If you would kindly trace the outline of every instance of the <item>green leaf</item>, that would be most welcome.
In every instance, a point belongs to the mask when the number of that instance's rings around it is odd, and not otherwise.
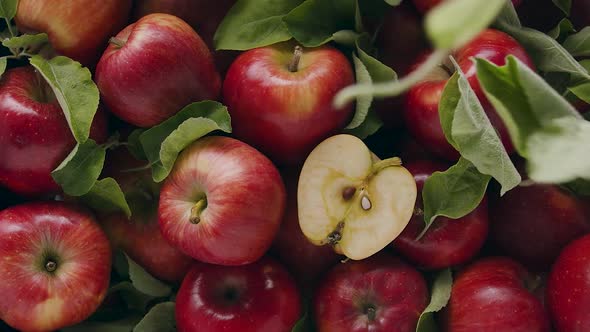
[[[143,293],[138,290],[133,286],[131,282],[127,281],[123,281],[112,286],[109,290],[109,294],[117,294],[122,299],[129,310],[135,312],[145,312],[150,305],[152,303],[158,298]],[[140,316],[133,325],[128,331],[131,331],[134,326],[141,320]]]
[[[443,2],[428,12],[425,18],[425,28],[427,35],[437,49],[455,49],[463,45],[471,40],[492,23],[504,6],[506,0],[456,0]]]
[[[386,82],[398,79],[398,77],[395,71],[375,58],[371,56],[367,53],[361,48],[357,44],[357,49],[358,57],[364,65],[369,73],[373,82]]]
[[[8,48],[17,49],[21,48],[27,50],[31,49],[34,50],[38,49],[41,46],[49,42],[47,33],[40,33],[38,34],[26,34],[19,36],[9,38],[2,41],[2,45]]]
[[[570,15],[571,9],[571,4],[572,0],[552,0],[555,5],[560,9],[568,16]]]
[[[584,101],[585,102],[590,104],[590,82],[589,82],[575,86],[569,88],[569,92],[570,91],[580,99]]]
[[[466,215],[475,209],[480,203],[484,196],[491,177],[480,173],[474,165],[466,159],[461,157],[457,163],[446,171],[433,173],[425,182],[422,193],[424,206],[424,219],[426,224],[425,231],[433,223],[436,217],[443,216],[453,219],[457,219]]]
[[[590,196],[590,180],[578,179],[564,185],[566,189],[570,191],[576,195],[581,196],[587,197]]]
[[[139,138],[145,153],[152,166],[153,178],[155,182],[160,182],[166,178],[173,166],[178,155],[183,149],[196,140],[214,131],[219,130],[229,133],[231,132],[231,123],[229,114],[226,107],[217,102],[211,101],[205,101],[191,104],[190,104],[174,116],[160,124],[142,133]]]
[[[123,193],[117,182],[112,178],[105,178],[96,182],[89,192],[81,197],[82,201],[89,206],[94,209],[105,213],[109,213],[119,211],[123,212],[129,218],[131,215],[131,211]]]
[[[453,279],[451,269],[445,269],[438,273],[431,289],[431,300],[429,304],[421,314],[417,325],[416,332],[435,332],[438,330],[434,319],[434,313],[438,312],[446,306],[450,298],[452,289]]]
[[[158,304],[151,308],[144,318],[133,328],[133,332],[176,332],[175,307],[175,302],[164,302]]]
[[[385,0],[386,3],[392,6],[397,6],[401,4],[402,0]]]
[[[0,57],[0,78],[3,75],[6,70],[7,66],[7,57]]]
[[[583,29],[577,33],[570,36],[564,41],[563,46],[566,50],[570,52],[571,55],[578,57],[586,56],[590,56],[590,26],[588,26]]]
[[[343,30],[355,30],[355,0],[306,0],[303,4],[292,10],[284,19],[289,31],[293,37],[303,45],[307,47],[315,47],[326,43],[332,40],[334,33]]]
[[[18,5],[18,0],[0,0],[0,17],[4,18],[8,21],[12,20],[15,16],[17,11]]]
[[[313,325],[309,314],[309,310],[305,310],[304,314],[297,322],[292,329],[291,332],[308,332],[313,331]]]
[[[120,320],[101,322],[103,321],[86,321],[74,326],[64,328],[59,331],[66,332],[127,332],[131,331],[136,324],[141,320],[141,316],[133,315],[124,318]]]
[[[85,142],[88,138],[92,121],[97,110],[99,102],[99,92],[97,86],[92,80],[90,71],[86,68],[82,67],[80,63],[63,56],[58,56],[50,60],[46,60],[40,56],[36,55],[30,58],[31,65],[35,67],[46,80],[53,91],[63,111],[74,136],[79,143]]]
[[[450,143],[460,152],[461,156],[468,160],[483,174],[489,175],[496,179],[502,186],[501,195],[517,186],[521,181],[520,175],[511,161],[495,129],[488,118],[475,93],[459,67],[453,60],[457,71],[448,82],[443,93],[439,107],[439,112],[444,133]]]
[[[218,50],[246,50],[273,44],[291,39],[292,37],[283,21],[283,17],[305,0],[239,0],[229,11],[219,26],[214,37],[215,48]]]
[[[167,285],[152,276],[148,273],[140,266],[127,256],[127,259],[129,267],[129,277],[133,286],[138,290],[143,293],[155,297],[163,297],[167,296],[171,294],[171,288]]]
[[[379,117],[374,111],[370,111],[367,115],[362,124],[357,127],[353,129],[346,129],[342,132],[352,135],[356,136],[361,139],[364,139],[376,133],[383,125],[383,123]]]
[[[71,196],[81,196],[89,192],[100,175],[104,164],[106,152],[103,146],[98,145],[94,140],[88,139],[86,142],[77,144],[71,152],[51,174],[54,180],[61,186],[65,193]]]
[[[560,21],[558,25],[550,31],[547,34],[554,39],[561,41],[565,39],[568,36],[576,31],[574,25],[569,19],[565,18]]]
[[[373,100],[373,96],[367,95],[365,96],[360,96],[357,100],[355,113],[351,122],[347,125],[345,129],[352,129],[356,128],[361,125],[367,116]],[[355,68],[356,77],[356,81],[360,83],[372,83],[371,77],[367,69],[361,60],[357,56],[353,54],[353,61]]]

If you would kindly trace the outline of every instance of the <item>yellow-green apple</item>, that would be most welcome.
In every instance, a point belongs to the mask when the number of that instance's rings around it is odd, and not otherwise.
[[[55,169],[70,152],[76,144],[65,117],[52,91],[43,78],[31,66],[11,69],[4,73],[0,81],[0,185],[4,186],[14,192],[24,196],[40,196],[54,194],[60,191],[60,187],[51,176],[51,171]],[[99,142],[105,141],[107,134],[107,126],[106,113],[99,109],[92,124],[90,137]]]
[[[145,269],[148,273],[161,280],[180,283],[188,271],[193,260],[169,244],[162,235],[159,228],[157,212],[160,186],[153,181],[149,170],[135,171],[128,171],[142,166],[146,163],[136,159],[124,148],[119,148],[109,153],[106,163],[104,172],[105,176],[110,176],[116,179],[124,193],[132,213],[131,220],[121,213],[116,213],[102,218],[101,224],[114,246],[122,249],[128,256]]]
[[[476,262],[464,270],[456,277],[453,285],[449,302],[444,310],[442,319],[443,331],[452,332],[470,332],[474,331],[483,332],[510,331],[515,332],[547,332],[551,331],[548,316],[540,300],[527,287],[535,285],[535,279],[519,264],[511,259],[500,257],[490,257]]]
[[[161,188],[159,207],[159,224],[164,237],[174,246],[195,259],[212,264],[227,265],[244,265],[258,260],[269,249],[278,230],[283,216],[286,197],[284,185],[278,171],[269,159],[247,144],[229,137],[211,136],[196,141],[181,153],[168,177]]]
[[[354,107],[350,104],[342,109],[335,109],[332,103],[334,96],[338,91],[354,82],[353,70],[348,60],[341,52],[330,46],[308,49],[304,49],[291,43],[282,43],[248,51],[240,55],[230,67],[224,81],[223,98],[232,118],[232,125],[235,136],[258,149],[277,163],[300,165],[312,149],[324,139],[336,133],[346,126]]]
[[[128,26],[111,39],[109,45],[99,61],[96,71],[96,81],[101,93],[102,99],[112,112],[123,120],[140,127],[150,127],[158,124],[175,114],[190,103],[208,99],[216,99],[219,94],[221,80],[216,70],[211,53],[201,38],[186,22],[172,15],[166,14],[151,14]]]
[[[422,275],[412,267],[397,258],[381,254],[362,261],[353,261],[338,265],[330,271],[319,287],[314,300],[314,310],[318,328],[318,332],[359,332],[363,331],[380,332],[414,332],[420,315],[427,306],[429,299],[428,288]]]
[[[335,251],[355,260],[361,260],[376,253],[388,245],[401,233],[408,223],[412,215],[417,194],[417,188],[413,176],[402,166],[399,158],[379,160],[360,139],[352,135],[340,134],[326,139],[313,150],[303,165],[298,184],[298,214],[300,227],[306,237],[315,245],[332,245]]]
[[[15,20],[18,28],[25,33],[40,32],[46,32],[54,49],[59,53],[74,59],[87,66],[93,67],[106,46],[108,39],[120,30],[127,22],[130,12],[132,0],[105,0],[101,1],[89,0],[20,0]]]
[[[75,206],[59,202],[34,202],[15,206],[0,212],[0,287],[0,318],[16,329],[26,331],[52,331],[83,321],[97,309],[105,296],[109,283],[111,267],[111,252],[109,242],[91,214]]]
[[[284,268],[277,261],[264,257],[254,263],[242,266],[221,266],[195,262],[193,266],[184,280],[176,298],[175,316],[179,332],[221,331],[252,332],[264,331],[283,332],[290,332],[301,316],[301,300],[295,283]]]
[[[434,161],[418,160],[404,165],[413,174],[419,192],[411,221],[397,239],[393,242],[393,246],[397,252],[408,260],[423,269],[435,270],[466,263],[478,253],[486,240],[488,233],[488,206],[485,198],[476,209],[462,218],[454,219],[439,216],[429,229],[421,238],[417,239],[424,229],[424,216],[421,192],[425,182],[434,172],[447,170],[448,166]]]
[[[424,146],[437,155],[450,160],[457,160],[460,154],[447,142],[442,129],[438,112],[438,108],[442,93],[449,78],[456,70],[450,62],[441,64],[425,79],[411,88],[406,94],[405,111],[405,123],[410,132],[420,144]],[[475,64],[472,59],[476,57],[485,59],[497,65],[504,65],[507,56],[511,54],[533,69],[534,64],[522,46],[509,35],[497,30],[487,29],[482,32],[463,47],[456,51],[453,55],[485,110],[492,124],[496,128],[505,147],[509,153],[513,152],[514,148],[504,124],[485,96],[476,75]],[[424,61],[424,56],[415,64],[414,68],[418,66]]]

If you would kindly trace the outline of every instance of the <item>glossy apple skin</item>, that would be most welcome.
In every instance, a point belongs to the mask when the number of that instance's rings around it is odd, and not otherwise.
[[[256,332],[260,331],[289,332],[301,316],[301,300],[294,281],[283,267],[275,261],[267,257],[248,265],[233,267],[210,265],[196,261],[184,280],[176,298],[176,321],[179,332],[222,331]]]
[[[50,174],[72,150],[76,143],[63,113],[51,90],[40,75],[37,75],[32,67],[28,66],[11,69],[4,73],[0,81],[0,184],[12,191],[23,196],[34,197],[49,195],[60,192],[61,188],[53,179]],[[91,128],[90,137],[102,143],[107,137],[107,125],[106,114],[99,108]]]
[[[418,142],[426,147],[438,156],[453,161],[459,159],[459,153],[447,142],[442,129],[438,112],[438,107],[448,76],[443,70],[439,69],[444,74],[430,77],[424,81],[413,86],[406,95],[405,110],[405,123],[410,132]],[[497,65],[504,65],[506,56],[512,55],[524,62],[528,67],[534,68],[534,64],[523,48],[510,36],[497,30],[486,29],[465,46],[457,51],[453,55],[480,101],[492,124],[497,130],[504,145],[508,152],[512,153],[514,149],[506,128],[501,120],[485,96],[477,78],[475,65],[471,58],[476,57],[485,59]],[[422,57],[416,64],[414,68],[424,61],[426,57]]]
[[[546,298],[553,322],[557,332],[565,332],[590,331],[590,318],[587,309],[590,305],[590,234],[571,242],[561,253],[553,266],[548,279]]]
[[[59,53],[74,59],[87,66],[94,67],[107,43],[108,39],[122,29],[127,22],[133,0],[105,0],[101,1],[89,0],[20,0],[15,21],[20,31],[27,32],[46,32],[53,47]]]
[[[424,228],[423,207],[421,193],[425,181],[433,172],[446,170],[448,166],[442,163],[422,160],[403,164],[413,175],[418,188],[419,194],[413,216],[408,225],[393,243],[393,248],[404,257],[422,269],[433,270],[464,264],[475,256],[484,244],[488,234],[488,214],[487,199],[485,198],[475,210],[463,217],[455,220],[444,217],[439,217],[420,240],[415,240]]]
[[[216,136],[211,136],[197,141],[185,149],[178,158],[172,171],[161,188],[158,214],[160,227],[165,238],[174,246],[186,254],[200,261],[222,265],[242,265],[251,263],[259,259],[270,247],[278,231],[284,213],[286,197],[285,188],[279,173],[270,160],[249,145],[232,138]],[[200,222],[194,224],[190,220],[191,211],[202,196],[206,199],[206,207],[200,215]]]
[[[429,295],[426,283],[422,275],[413,268],[395,257],[380,254],[361,261],[349,261],[339,265],[330,271],[321,284],[316,294],[314,306],[318,332],[414,332],[420,315],[429,302]],[[369,307],[375,308],[375,318],[371,321],[366,312]]]
[[[413,0],[414,4],[416,7],[420,12],[425,13],[437,5],[441,3],[446,0]],[[522,2],[522,0],[512,0],[513,5],[516,7],[520,6]]]
[[[289,42],[248,51],[240,55],[230,67],[225,79],[223,89],[223,99],[232,118],[233,132],[237,138],[253,146],[279,164],[300,165],[314,147],[326,138],[336,133],[346,125],[353,111],[352,103],[341,110],[333,109],[332,102],[335,94],[343,88],[354,83],[354,75],[351,65],[341,52],[329,46],[312,49],[304,49],[297,72],[290,72],[288,66],[293,56],[294,45]]]
[[[103,300],[109,284],[111,265],[111,252],[108,240],[90,213],[74,206],[56,202],[38,202],[23,204],[6,209],[0,212],[0,266],[0,319],[18,330],[33,331],[51,331],[80,322],[92,314]],[[53,259],[57,264],[56,270],[50,273],[44,268],[48,259]]]
[[[527,282],[531,281],[531,277],[521,265],[511,259],[500,257],[491,257],[479,261],[468,267],[455,277],[449,302],[443,312],[443,332],[470,332],[474,331],[483,332],[509,331],[514,332],[550,332],[550,326],[549,319],[539,299],[526,289]]]
[[[495,246],[503,253],[519,261],[530,269],[542,271],[548,271],[560,252],[568,243],[590,231],[590,211],[587,203],[553,185],[534,184],[529,186],[518,186],[491,204],[491,223],[490,236]]]
[[[199,35],[183,20],[168,14],[151,14],[128,26],[115,37],[125,44],[121,47],[111,43],[102,56],[97,66],[96,80],[102,99],[112,112],[123,120],[140,127],[150,127],[158,124],[175,114],[190,103],[211,99],[216,99],[219,95],[221,80],[216,70],[211,53]]]
[[[121,213],[112,214],[101,218],[101,224],[114,246],[120,248],[132,259],[153,276],[161,280],[176,283],[180,283],[190,268],[193,260],[169,244],[160,231],[158,221],[159,185],[152,180],[150,170],[129,172],[125,170],[137,168],[145,165],[145,161],[136,160],[125,148],[120,148],[109,153],[105,167],[105,176],[113,177],[119,184],[125,195],[132,212],[131,220]]]

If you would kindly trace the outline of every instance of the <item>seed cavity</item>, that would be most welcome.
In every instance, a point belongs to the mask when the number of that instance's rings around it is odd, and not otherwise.
[[[363,210],[367,211],[371,209],[372,208],[372,204],[370,199],[365,195],[363,195],[361,199],[361,206]]]
[[[346,187],[342,192],[342,198],[346,201],[347,201],[351,200],[356,192],[356,188],[354,187]]]
[[[342,231],[344,227],[344,222],[339,222],[336,227],[334,231],[333,231],[327,236],[326,241],[327,244],[334,246],[340,242],[342,238]]]

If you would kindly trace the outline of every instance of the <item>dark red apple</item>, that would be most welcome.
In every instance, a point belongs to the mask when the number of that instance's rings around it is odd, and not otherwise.
[[[71,151],[76,143],[68,125],[67,121],[52,91],[41,75],[37,74],[31,66],[11,69],[4,73],[0,81],[0,185],[4,186],[14,192],[26,196],[40,196],[54,194],[62,190],[51,176],[51,171],[55,169]],[[90,137],[99,142],[105,141],[107,133],[105,113],[99,110],[95,117],[91,130]]]
[[[111,252],[108,240],[90,213],[77,207],[57,202],[23,204],[0,211],[0,285],[0,319],[18,330],[31,331],[51,331],[75,324],[87,318],[97,309],[105,296],[109,283],[111,264]]]
[[[553,322],[557,332],[563,332],[590,331],[590,316],[587,309],[590,305],[590,234],[571,242],[561,253],[553,266],[548,280],[546,298]]]
[[[334,109],[332,105],[333,98],[338,91],[354,82],[353,70],[348,60],[341,52],[330,46],[308,49],[296,48],[294,53],[292,43],[284,43],[247,51],[240,55],[228,70],[223,87],[223,97],[232,118],[233,132],[237,138],[255,147],[276,162],[283,164],[301,164],[314,147],[326,138],[344,128],[352,113],[353,106],[349,105],[343,109]]]
[[[176,321],[179,332],[223,331],[248,332],[268,331],[277,332],[290,332],[301,315],[301,301],[298,291],[294,282],[282,266],[269,258],[264,258],[252,264],[236,267],[219,266],[196,262],[184,280],[176,298]]]
[[[212,264],[229,265],[244,265],[258,260],[270,247],[278,231],[284,211],[286,197],[284,185],[278,171],[269,159],[250,146],[240,141],[226,137],[213,136],[200,139],[185,149],[178,158],[172,171],[162,186],[159,205],[159,224],[164,237],[174,246],[195,259]]]
[[[219,93],[221,81],[215,67],[211,53],[199,35],[183,20],[168,14],[151,14],[128,26],[114,37],[97,65],[96,79],[103,101],[115,115],[132,124],[141,127],[150,127],[158,124],[175,114],[190,103],[208,99],[216,99]]]
[[[106,46],[108,39],[124,27],[128,19],[131,7],[132,0],[105,0],[101,1],[89,0],[20,0],[15,20],[19,30],[26,33],[39,32],[44,32],[48,34],[50,42],[57,52],[74,59],[87,66],[93,67],[96,63]]]
[[[405,122],[410,132],[416,140],[438,156],[451,160],[458,160],[459,154],[447,141],[443,133],[438,112],[438,108],[442,93],[450,75],[455,70],[452,64],[447,63],[434,70],[428,78],[412,87],[406,95],[405,112]],[[483,106],[492,124],[499,133],[502,142],[509,153],[513,152],[514,148],[505,126],[485,96],[476,75],[475,65],[471,58],[477,57],[485,59],[497,65],[504,65],[506,56],[512,55],[519,59],[533,69],[533,63],[522,46],[510,36],[497,30],[486,29],[466,45],[457,51],[453,55]],[[425,59],[423,58],[416,63],[415,68]]]
[[[581,30],[585,27],[590,26],[590,3],[586,0],[572,0],[571,5],[571,18],[576,27]]]
[[[441,3],[446,0],[413,0],[415,6],[417,7],[420,12],[425,13],[437,5]],[[513,5],[516,7],[520,6],[522,2],[522,0],[512,0]]]
[[[428,288],[422,275],[413,268],[394,257],[382,254],[360,261],[350,261],[337,266],[326,276],[316,294],[314,308],[319,332],[414,332],[420,315],[429,302]]]
[[[529,268],[547,272],[563,247],[576,238],[590,232],[590,213],[588,203],[552,185],[533,184],[533,185],[516,187],[491,204],[491,213],[490,236],[495,246],[503,253],[519,261]]]
[[[482,259],[466,268],[455,278],[449,302],[443,312],[443,330],[447,332],[495,332],[499,331],[522,332],[547,332],[551,330],[548,316],[539,300],[526,288],[533,280],[531,275],[518,263],[507,258],[497,257]]]
[[[488,232],[488,213],[487,202],[485,198],[475,210],[463,217],[456,220],[444,217],[438,217],[429,229],[420,239],[416,240],[425,227],[421,191],[427,178],[436,171],[445,171],[449,166],[431,161],[417,161],[403,164],[413,175],[417,185],[419,194],[417,199],[413,217],[402,233],[393,241],[393,247],[404,257],[418,266],[425,269],[439,269],[464,264],[477,254],[486,240]]]

